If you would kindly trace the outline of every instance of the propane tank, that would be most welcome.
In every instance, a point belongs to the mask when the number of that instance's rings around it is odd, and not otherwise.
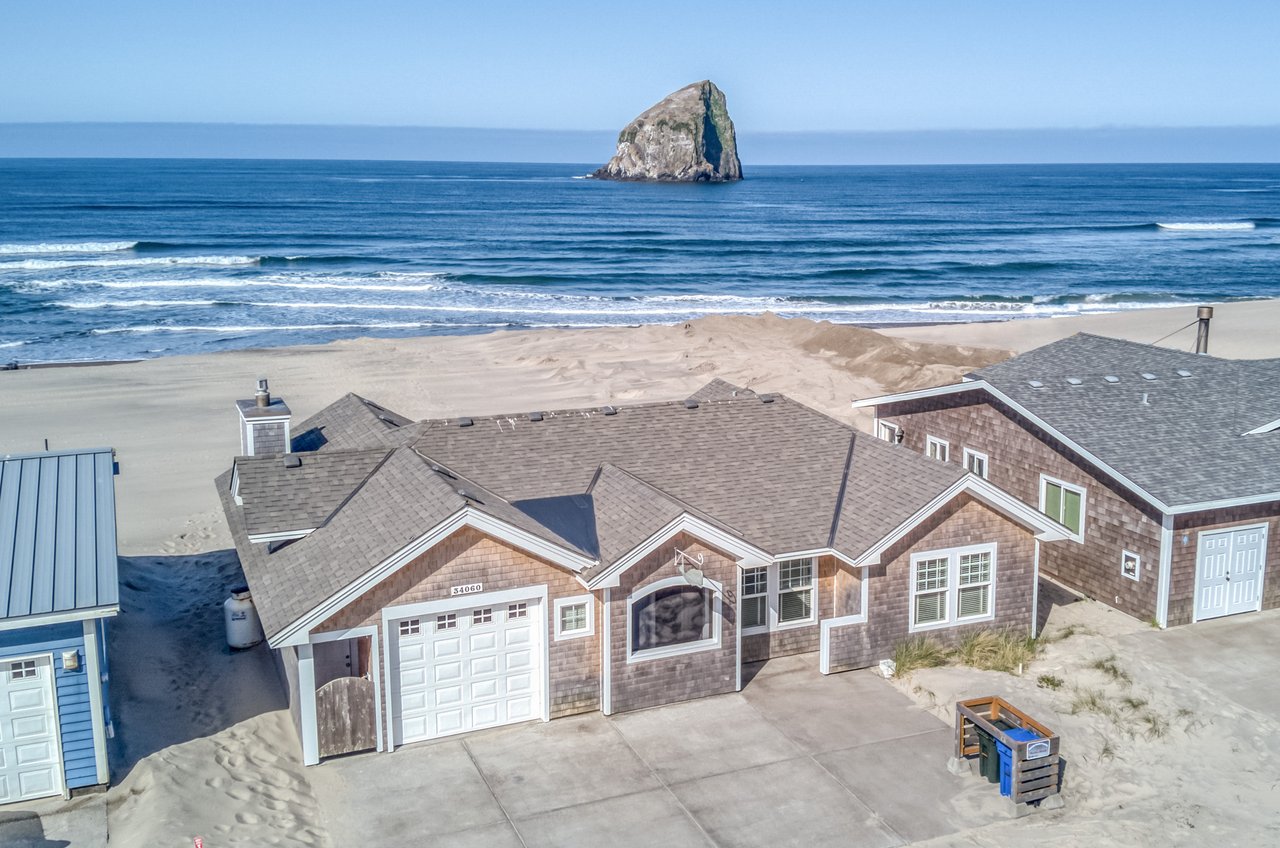
[[[248,649],[260,643],[264,637],[259,617],[247,586],[240,586],[232,589],[230,597],[224,602],[224,614],[227,644],[234,650]]]

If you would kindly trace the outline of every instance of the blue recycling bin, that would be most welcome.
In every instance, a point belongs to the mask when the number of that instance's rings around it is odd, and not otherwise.
[[[1013,762],[1012,749],[997,739],[996,741],[998,753],[1000,773],[1000,792],[1002,796],[1008,797],[1012,795],[1012,768]],[[1017,741],[1028,741],[1041,738],[1040,734],[1033,730],[1026,728],[1012,728],[1004,732],[1011,739]]]

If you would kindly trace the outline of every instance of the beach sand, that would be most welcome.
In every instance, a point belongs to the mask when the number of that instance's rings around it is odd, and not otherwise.
[[[222,642],[220,602],[239,575],[212,484],[239,448],[235,399],[250,396],[257,376],[266,375],[300,421],[350,390],[413,418],[509,412],[683,397],[714,376],[763,391],[780,391],[843,420],[866,424],[849,408],[852,398],[954,381],[968,370],[1077,331],[1095,332],[1150,342],[1194,319],[1190,307],[1062,319],[873,330],[770,317],[711,317],[676,326],[493,333],[477,336],[351,341],[319,346],[244,351],[90,368],[61,368],[0,373],[0,453],[78,447],[109,445],[118,450],[119,531],[122,552],[134,556],[122,565],[123,612],[112,628],[112,700],[119,732],[112,755],[119,783],[109,794],[111,837],[123,844],[187,844],[197,834],[214,844],[327,845],[323,816],[343,813],[316,809],[266,649],[231,655]],[[1237,823],[1215,813],[1213,832],[1229,841],[1264,827],[1257,810],[1274,812],[1274,788],[1233,786],[1239,753],[1275,723],[1235,708],[1210,733],[1186,729],[1178,704],[1212,710],[1214,694],[1186,679],[1165,677],[1139,634],[1142,625],[1097,605],[1071,605],[1063,610],[1120,623],[1115,633],[1090,620],[1094,632],[1052,645],[1042,667],[1074,681],[1114,639],[1127,638],[1134,684],[1172,726],[1164,739],[1117,731],[1105,716],[1069,714],[1067,697],[1036,688],[1035,674],[996,681],[1027,706],[1043,710],[1074,735],[1069,809],[1032,825],[1009,821],[944,844],[1019,845],[1033,837],[1044,844],[1117,843],[1158,846],[1189,833],[1177,817],[1194,821],[1215,804],[1239,814]],[[1236,357],[1280,356],[1280,300],[1220,306],[1214,322],[1213,353]],[[955,697],[994,686],[982,671],[944,669],[922,672],[903,688],[943,715]],[[1193,331],[1182,331],[1165,343],[1186,349]],[[1067,829],[1046,832],[1055,820]]]

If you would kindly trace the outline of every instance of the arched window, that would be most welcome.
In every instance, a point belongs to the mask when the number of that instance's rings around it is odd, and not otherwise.
[[[705,586],[693,586],[680,576],[660,581],[640,589],[628,599],[628,654],[630,659],[646,659],[704,650],[720,646],[720,611],[719,586],[708,580]]]

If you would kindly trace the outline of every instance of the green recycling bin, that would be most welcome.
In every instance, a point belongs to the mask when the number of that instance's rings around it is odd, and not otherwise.
[[[979,773],[991,783],[998,783],[1000,779],[1000,765],[997,744],[994,738],[980,728],[977,732],[979,747]]]

